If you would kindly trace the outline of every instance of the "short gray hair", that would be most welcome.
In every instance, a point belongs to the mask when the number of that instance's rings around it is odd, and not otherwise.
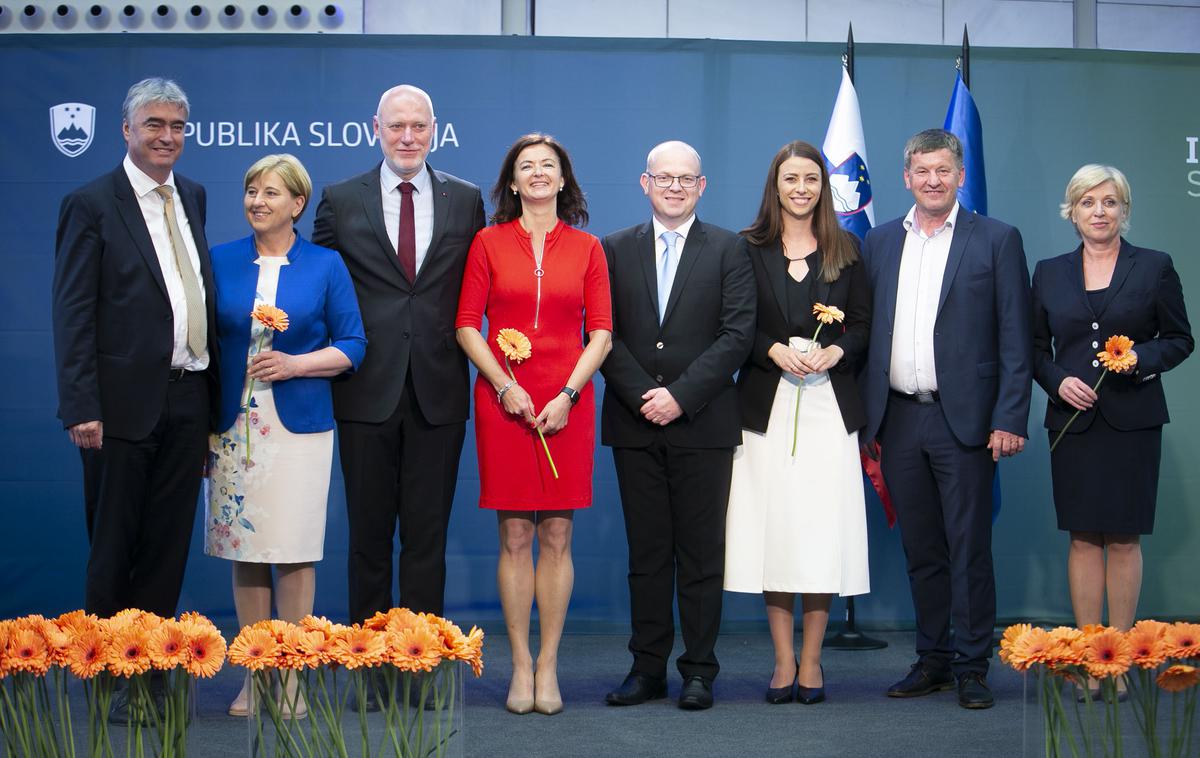
[[[1063,219],[1070,221],[1073,208],[1087,192],[1106,182],[1113,182],[1117,196],[1123,207],[1122,221],[1119,228],[1123,234],[1129,230],[1132,201],[1131,188],[1124,174],[1114,167],[1100,164],[1086,164],[1076,171],[1068,183],[1063,202],[1060,206],[1060,214]]]
[[[190,110],[188,98],[182,89],[177,83],[172,80],[159,77],[152,77],[141,80],[130,87],[122,107],[122,113],[123,119],[126,123],[133,124],[133,116],[139,109],[154,103],[166,103],[180,107],[184,112],[185,119],[188,115]]]
[[[963,165],[963,148],[959,139],[952,133],[943,129],[927,129],[912,136],[905,145],[903,155],[905,171],[910,168],[912,156],[918,153],[929,153],[944,149],[949,150],[954,156],[957,168],[961,169]]]

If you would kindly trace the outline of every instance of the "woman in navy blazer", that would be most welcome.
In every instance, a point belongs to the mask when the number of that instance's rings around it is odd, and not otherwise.
[[[1074,225],[1082,243],[1075,251],[1037,263],[1033,277],[1035,377],[1048,396],[1045,424],[1053,443],[1077,410],[1079,414],[1051,455],[1053,490],[1059,528],[1070,533],[1068,568],[1072,604],[1078,626],[1100,623],[1106,592],[1111,625],[1123,630],[1132,627],[1141,584],[1142,564],[1139,535],[1153,532],[1163,424],[1170,421],[1160,375],[1183,361],[1194,349],[1180,281],[1168,254],[1131,245],[1120,235],[1128,229],[1132,194],[1123,173],[1109,166],[1085,165],[1070,180],[1060,213]],[[1109,336],[1121,334],[1133,340],[1138,363],[1132,371],[1106,376],[1098,391],[1092,390],[1103,370],[1097,358]]]
[[[298,159],[285,154],[268,156],[255,163],[245,175],[244,207],[253,235],[212,249],[219,346],[230,359],[221,366],[219,432],[210,437],[205,553],[232,560],[235,607],[242,626],[270,617],[273,598],[280,617],[294,623],[312,612],[315,583],[314,563],[322,557],[333,440],[331,378],[358,367],[364,357],[366,342],[353,284],[339,254],[302,239],[293,228],[312,194],[311,180]],[[288,325],[281,331],[259,322],[251,312],[269,305],[286,312]],[[249,715],[253,705],[247,684],[229,709],[231,715]],[[285,695],[285,711],[298,718],[305,710],[292,681]],[[272,566],[276,581],[272,598]]]

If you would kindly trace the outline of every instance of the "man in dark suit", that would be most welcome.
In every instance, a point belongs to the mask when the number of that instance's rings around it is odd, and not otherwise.
[[[324,189],[314,225],[313,241],[340,252],[354,282],[368,340],[365,359],[356,374],[334,383],[334,406],[346,492],[350,534],[349,605],[351,619],[357,622],[393,607],[392,576],[393,536],[400,525],[399,604],[414,611],[443,613],[446,536],[469,408],[468,366],[455,338],[454,320],[468,247],[486,221],[478,187],[429,167],[425,161],[437,132],[432,103],[425,91],[402,84],[383,93],[373,125],[385,159],[370,171]]]
[[[90,551],[87,568],[85,610],[105,617],[126,608],[138,608],[169,617],[175,614],[189,547],[216,388],[213,278],[204,230],[206,199],[202,186],[172,172],[182,150],[189,103],[183,91],[172,81],[152,77],[129,89],[123,108],[123,134],[129,150],[120,167],[64,197],[58,223],[52,300],[60,420],[81,452]]]
[[[712,706],[712,682],[719,668],[714,649],[721,617],[725,518],[734,449],[742,438],[733,375],[749,354],[755,330],[755,285],[749,260],[737,250],[734,233],[699,221],[693,211],[706,186],[698,153],[683,142],[665,142],[651,150],[640,182],[654,212],[651,220],[607,236],[603,242],[612,284],[614,329],[613,349],[602,368],[606,383],[602,420],[602,441],[613,448],[628,538],[633,667],[621,686],[605,697],[610,705],[631,705],[666,696],[666,671],[674,636],[672,602],[677,579],[680,623],[685,650],[676,662],[684,681],[678,706],[694,711]]]
[[[960,706],[985,709],[994,703],[986,682],[996,611],[991,546],[992,483],[997,459],[1023,450],[1031,395],[1030,287],[1022,240],[1016,228],[960,208],[955,194],[965,176],[961,143],[951,133],[936,128],[918,133],[904,147],[904,181],[916,203],[906,216],[871,230],[862,249],[874,292],[873,319],[867,360],[861,382],[868,421],[863,436],[870,454],[877,455],[896,508],[914,603],[918,660],[908,675],[886,692],[891,697],[914,697],[954,687],[956,676]]]

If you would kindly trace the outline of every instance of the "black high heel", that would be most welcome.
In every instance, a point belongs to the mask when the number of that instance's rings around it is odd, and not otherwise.
[[[796,689],[798,686],[799,666],[797,662],[796,676],[793,682],[782,687],[767,689],[765,699],[770,704],[783,704],[792,702],[796,697]]]
[[[798,684],[798,677],[799,671],[797,671],[796,694],[796,698],[797,702],[807,705],[816,704],[824,702],[826,698],[825,694],[823,665],[821,667],[822,680],[823,684],[819,687],[808,687]]]

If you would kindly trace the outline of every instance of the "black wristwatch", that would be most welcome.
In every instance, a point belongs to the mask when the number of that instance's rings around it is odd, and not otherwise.
[[[571,404],[573,405],[577,403],[580,397],[580,393],[568,386],[564,386],[560,391],[561,394],[566,394],[570,400]]]

